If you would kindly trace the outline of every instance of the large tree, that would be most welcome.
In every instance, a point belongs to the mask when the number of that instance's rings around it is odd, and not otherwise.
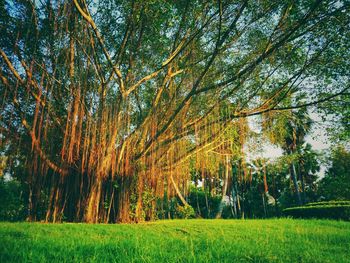
[[[46,217],[47,221],[61,221],[63,216],[72,221],[103,222],[130,221],[131,194],[137,195],[134,220],[143,220],[143,192],[146,188],[154,196],[179,195],[183,201],[190,178],[189,161],[196,156],[206,159],[208,151],[228,147],[223,136],[237,123],[232,120],[271,111],[278,112],[290,108],[299,108],[325,101],[345,93],[348,88],[349,67],[328,65],[346,65],[349,60],[349,1],[341,1],[151,1],[35,1],[23,0],[1,1],[0,69],[2,107],[1,122],[2,152],[9,158],[7,172],[14,174],[17,166],[27,170],[23,178],[29,185],[29,219],[36,219],[38,201],[45,195],[48,199]],[[308,95],[307,99],[292,101],[290,106],[284,108],[283,103],[289,93]],[[225,161],[218,156],[216,166]]]

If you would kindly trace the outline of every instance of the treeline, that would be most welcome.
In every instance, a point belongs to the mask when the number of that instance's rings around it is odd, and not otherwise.
[[[222,202],[223,181],[219,178],[211,182],[207,181],[205,185],[195,176],[197,172],[193,171],[192,180],[186,198],[188,205],[184,206],[178,197],[167,198],[165,194],[164,198],[155,197],[151,189],[144,190],[142,199],[144,203],[142,213],[145,220],[185,218],[218,218],[219,213],[221,218],[265,218],[286,216],[282,211],[286,208],[298,205],[295,190],[291,181],[287,165],[282,165],[287,161],[283,158],[277,161],[266,166],[266,174],[260,175],[255,173],[246,181],[239,181],[233,170],[229,178],[229,183],[223,205]],[[303,192],[300,179],[298,183],[303,199],[303,204],[313,205],[315,201],[336,200],[350,200],[350,152],[341,147],[334,148],[324,177],[319,178],[312,172],[304,175],[307,183]],[[2,201],[0,205],[0,220],[13,221],[22,221],[28,219],[28,185],[22,184],[16,180],[5,180],[1,176],[0,183],[0,197]],[[48,196],[43,195],[36,217],[38,221],[44,221],[48,202]],[[131,196],[130,207],[130,217],[135,218],[136,214],[137,198],[135,194]],[[109,204],[105,203],[104,209],[108,209]],[[69,219],[63,216],[63,222]],[[345,205],[350,201],[344,201]]]

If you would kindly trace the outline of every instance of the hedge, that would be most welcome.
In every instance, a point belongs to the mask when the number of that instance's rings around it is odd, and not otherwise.
[[[350,205],[350,201],[345,201],[341,200],[343,201],[331,200],[333,201],[329,201],[315,202],[309,203],[304,206],[314,206],[331,205]]]
[[[339,204],[341,205],[336,205],[328,204],[330,205],[320,204],[322,205],[306,206],[288,208],[283,210],[284,215],[289,216],[296,218],[322,218],[335,219],[350,220],[350,205],[346,204],[345,205]]]

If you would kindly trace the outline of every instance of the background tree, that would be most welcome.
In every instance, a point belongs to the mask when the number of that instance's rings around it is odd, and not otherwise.
[[[318,193],[322,199],[327,200],[349,200],[350,198],[350,155],[349,151],[342,147],[336,147],[332,152],[330,161],[330,165],[326,171],[324,178],[321,179],[319,183]]]
[[[312,126],[312,121],[308,114],[307,109],[303,108],[294,110],[286,111],[281,114],[265,114],[264,117],[263,128],[267,136],[273,144],[280,146],[286,155],[289,155],[290,167],[290,177],[293,184],[294,190],[298,204],[301,205],[304,201],[300,193],[298,179],[301,179],[302,188],[304,189],[303,177],[300,174],[301,170],[297,168],[296,160],[298,148],[302,148],[302,146],[305,142],[305,138]],[[292,98],[291,96],[287,105],[290,105]],[[303,162],[300,159],[300,164]]]

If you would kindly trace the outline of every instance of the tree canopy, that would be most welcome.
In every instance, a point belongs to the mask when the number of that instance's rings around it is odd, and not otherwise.
[[[186,195],[191,167],[212,176],[226,160],[227,155],[241,155],[247,131],[246,117],[262,114],[278,114],[289,109],[298,109],[336,99],[349,91],[350,62],[350,6],[348,0],[336,1],[223,1],[88,1],[82,0],[60,1],[0,0],[0,40],[1,152],[8,157],[7,171],[29,184],[30,219],[36,219],[39,200],[46,196],[47,202],[46,221],[60,221],[64,217],[72,221],[101,222],[126,222],[144,220],[145,193],[150,192],[152,196],[179,196]]]

